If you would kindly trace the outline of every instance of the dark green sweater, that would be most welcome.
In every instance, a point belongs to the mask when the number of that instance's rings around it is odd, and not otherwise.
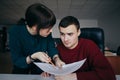
[[[9,30],[9,42],[11,54],[13,65],[14,65],[21,68],[27,68],[29,66],[26,62],[26,58],[27,56],[32,54],[36,52],[37,52],[41,51],[46,52],[46,50],[51,58],[56,54],[58,53],[58,52],[55,46],[54,41],[51,35],[51,34],[47,37],[43,37],[38,35],[34,36],[30,34],[27,30],[26,26],[25,25],[21,25],[21,26],[16,25],[12,27]]]

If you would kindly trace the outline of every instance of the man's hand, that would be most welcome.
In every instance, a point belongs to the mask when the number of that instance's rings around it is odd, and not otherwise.
[[[72,73],[70,74],[58,76],[55,76],[55,80],[77,80],[77,78],[76,73]]]
[[[42,72],[41,75],[43,77],[50,77],[51,75],[50,74],[46,72]]]

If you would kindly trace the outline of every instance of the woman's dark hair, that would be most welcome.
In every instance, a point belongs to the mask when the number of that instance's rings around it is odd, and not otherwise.
[[[33,4],[27,8],[25,15],[25,23],[30,27],[35,26],[33,25],[37,25],[38,29],[38,30],[42,28],[46,28],[53,27],[53,26],[56,22],[56,18],[54,14],[50,9],[43,5],[39,3],[34,3],[36,4]],[[22,21],[24,21],[23,19]]]
[[[75,25],[77,30],[81,29],[80,28],[80,24],[78,20],[76,20],[78,19],[72,16],[67,16],[65,17],[61,20],[59,24],[59,29],[61,27],[65,28],[69,26],[70,25],[74,24]]]

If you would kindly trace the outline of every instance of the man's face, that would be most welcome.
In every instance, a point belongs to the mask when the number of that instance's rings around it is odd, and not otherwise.
[[[69,26],[65,28],[61,27],[60,28],[60,37],[62,41],[66,48],[71,49],[75,48],[77,46],[78,42],[78,37],[80,34],[80,30],[77,30],[75,26],[76,25],[69,25]]]

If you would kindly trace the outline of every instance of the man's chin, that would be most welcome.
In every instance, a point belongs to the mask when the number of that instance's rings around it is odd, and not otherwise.
[[[64,44],[66,48],[68,48],[69,50],[70,46],[65,44]]]

